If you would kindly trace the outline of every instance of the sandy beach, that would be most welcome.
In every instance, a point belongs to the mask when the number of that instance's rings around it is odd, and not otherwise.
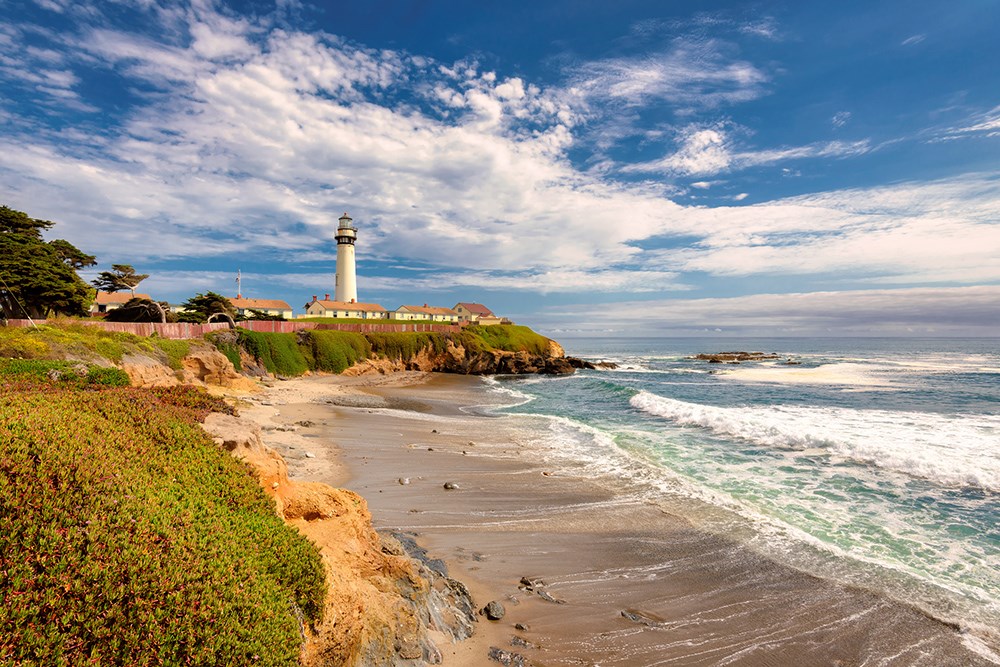
[[[518,653],[534,665],[987,665],[963,647],[960,632],[906,605],[778,565],[730,537],[705,533],[681,516],[615,485],[613,477],[543,458],[532,445],[533,433],[513,428],[508,420],[468,408],[492,401],[479,378],[409,373],[385,376],[311,377],[279,382],[241,407],[241,414],[261,422],[266,443],[286,457],[292,477],[350,488],[366,497],[377,528],[412,533],[432,558],[444,559],[451,575],[469,585],[478,607],[496,599],[507,611],[502,621],[481,620],[473,638],[459,644],[441,644],[446,665],[485,665],[491,645]]]

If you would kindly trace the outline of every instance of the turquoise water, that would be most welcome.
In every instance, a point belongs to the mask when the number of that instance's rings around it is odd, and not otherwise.
[[[931,615],[960,625],[987,655],[1000,647],[1000,410],[1000,347],[995,340],[782,339],[720,340],[614,338],[562,341],[571,355],[620,363],[618,370],[582,371],[568,378],[498,378],[495,389],[512,397],[504,412],[548,423],[542,445],[553,463],[583,464],[631,494],[639,493],[709,530],[735,537],[771,557],[814,574],[865,587],[918,606]],[[689,359],[693,354],[728,350],[772,351],[801,365],[763,362],[723,365]]]

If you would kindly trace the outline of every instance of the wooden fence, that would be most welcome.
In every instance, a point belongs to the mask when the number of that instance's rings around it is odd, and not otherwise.
[[[238,327],[261,333],[292,333],[304,330],[332,330],[362,333],[420,332],[455,333],[461,331],[461,325],[452,324],[398,323],[341,323],[249,320],[236,323]],[[173,323],[141,323],[109,322],[96,319],[92,321],[81,319],[73,321],[86,326],[94,326],[107,331],[128,333],[140,336],[157,336],[170,339],[186,339],[199,338],[210,332],[228,329],[230,325],[224,321],[207,324]],[[25,328],[33,326],[31,321],[24,319],[8,319],[4,324],[9,327]],[[35,320],[35,324],[45,324],[46,320]]]

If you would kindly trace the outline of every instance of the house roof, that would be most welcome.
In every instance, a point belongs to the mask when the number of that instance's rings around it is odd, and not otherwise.
[[[306,304],[307,308],[315,304],[318,304],[328,310],[362,311],[367,312],[386,312],[385,308],[378,304],[369,303],[349,302],[322,300],[317,300]]]
[[[455,305],[456,311],[459,306],[472,313],[482,316],[494,316],[493,312],[483,304],[467,302],[461,302]]]
[[[405,305],[396,310],[405,309],[410,312],[415,313],[420,313],[428,315],[458,315],[455,311],[449,308],[424,306],[419,306]]]
[[[124,304],[133,298],[131,292],[120,292],[110,293],[101,291],[97,291],[95,300],[95,304],[99,305],[118,304]],[[136,293],[135,298],[151,300],[151,297],[147,294]]]
[[[287,310],[291,310],[291,306],[286,302],[282,300],[259,299],[247,298],[233,298],[229,300],[235,308],[240,309],[269,310],[267,309]]]

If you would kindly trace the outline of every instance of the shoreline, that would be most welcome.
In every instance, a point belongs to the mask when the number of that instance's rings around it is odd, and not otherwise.
[[[477,416],[461,409],[486,395],[478,378],[407,373],[387,376],[321,376],[278,382],[241,414],[262,424],[266,443],[286,457],[293,478],[346,487],[366,497],[377,528],[413,532],[432,558],[443,558],[451,576],[468,585],[478,608],[495,599],[506,607],[507,617],[494,623],[481,618],[473,638],[457,644],[439,644],[447,665],[483,665],[490,645],[521,654],[533,664],[651,665],[656,664],[861,664],[874,655],[890,664],[991,664],[965,649],[957,632],[920,611],[867,591],[837,584],[770,561],[737,542],[702,532],[684,520],[606,483],[569,470],[554,474],[531,448],[531,433],[505,431],[504,418]],[[518,586],[522,577],[545,580],[531,591]],[[458,483],[457,490],[445,491],[444,482]],[[515,632],[514,622],[530,628]]]

